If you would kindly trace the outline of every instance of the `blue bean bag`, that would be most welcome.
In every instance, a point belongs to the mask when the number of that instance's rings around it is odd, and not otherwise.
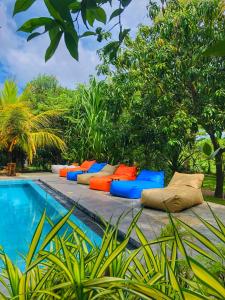
[[[95,173],[101,171],[102,169],[106,164],[107,163],[94,163],[89,169],[87,172],[88,173]],[[77,181],[77,177],[79,174],[83,174],[85,172],[77,170],[79,171],[77,171],[67,172],[67,180],[73,181]]]
[[[165,187],[164,186],[164,171],[156,171],[145,170],[141,171],[136,180],[126,181],[114,181],[111,183],[111,187],[110,192],[112,195],[126,198],[135,199],[141,198],[141,194],[144,189],[161,188]]]
[[[73,171],[71,172],[67,172],[67,180],[73,181],[77,181],[77,177],[79,174],[83,174],[83,171]]]
[[[105,167],[107,163],[94,163],[90,168],[87,173],[96,173],[102,170],[103,168],[104,167]]]

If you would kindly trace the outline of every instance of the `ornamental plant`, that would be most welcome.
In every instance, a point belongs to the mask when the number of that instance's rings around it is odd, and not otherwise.
[[[118,230],[121,217],[115,226],[110,226],[104,221],[105,228],[103,232],[102,241],[100,246],[95,245],[76,225],[69,220],[72,211],[69,212],[55,225],[48,219],[52,227],[49,233],[41,238],[44,224],[46,220],[46,213],[43,214],[34,234],[25,261],[25,270],[20,270],[1,249],[0,258],[4,266],[1,273],[0,280],[7,292],[0,292],[1,299],[17,299],[21,300],[40,299],[124,299],[189,299],[224,299],[225,292],[224,279],[225,268],[224,264],[225,252],[221,247],[225,241],[225,225],[215,213],[209,208],[214,218],[215,224],[211,224],[197,215],[196,216],[207,230],[207,236],[203,234],[177,218],[169,215],[170,223],[170,230],[164,231],[169,235],[164,235],[154,240],[149,241],[138,226],[138,219],[141,215],[141,211],[135,216],[128,229],[124,241],[118,242]],[[141,245],[135,249],[128,250],[129,237],[134,230]],[[209,263],[219,265],[219,272],[212,272],[212,268],[206,267]],[[208,238],[209,234],[218,240],[220,244],[215,244],[212,238]],[[66,230],[59,235],[59,231],[67,222]],[[187,232],[183,237],[180,233],[181,229]]]

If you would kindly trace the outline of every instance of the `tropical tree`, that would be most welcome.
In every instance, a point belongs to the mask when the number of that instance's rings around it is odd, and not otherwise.
[[[49,110],[39,114],[34,114],[31,108],[31,104],[27,100],[27,89],[18,97],[18,89],[15,82],[11,81],[6,81],[4,85],[3,89],[0,93],[0,145],[1,149],[6,149],[9,154],[11,162],[13,158],[13,151],[17,148],[21,149],[27,156],[28,161],[32,162],[33,158],[36,154],[38,148],[42,148],[46,146],[55,147],[62,151],[65,150],[65,143],[57,134],[51,126],[51,120],[58,117],[63,112],[58,110]]]
[[[80,160],[89,158],[102,159],[106,159],[107,147],[107,142],[109,135],[107,128],[109,122],[105,97],[104,93],[105,89],[105,85],[104,82],[99,82],[94,78],[92,78],[88,86],[80,85],[75,93],[76,99],[71,107],[70,113],[67,117],[67,124],[65,132],[65,136],[68,142],[69,150],[72,155],[79,158]]]
[[[204,57],[206,46],[212,39],[221,39],[225,24],[224,16],[221,12],[221,0],[210,0],[182,1],[170,0],[162,11],[156,3],[150,5],[150,10],[153,21],[153,27],[142,26],[139,31],[134,41],[127,39],[126,44],[127,48],[119,55],[110,71],[110,61],[103,51],[102,59],[104,63],[101,69],[114,78],[123,101],[130,103],[129,99],[134,99],[131,112],[134,117],[133,128],[139,128],[139,137],[143,136],[141,131],[147,134],[143,141],[149,141],[167,148],[173,146],[172,154],[176,154],[181,142],[188,144],[188,140],[193,140],[198,130],[203,128],[209,136],[215,151],[220,148],[220,138],[225,127],[224,106],[224,67],[224,60],[219,57]],[[218,151],[215,157],[217,182],[214,196],[223,197],[223,185],[224,175],[223,168],[222,151]]]

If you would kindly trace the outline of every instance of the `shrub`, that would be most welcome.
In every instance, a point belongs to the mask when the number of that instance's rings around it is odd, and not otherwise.
[[[42,239],[41,238],[43,228],[46,217],[44,213],[34,234],[29,251],[25,259],[25,271],[19,270],[2,250],[0,256],[4,266],[0,279],[7,291],[7,295],[0,291],[2,299],[17,299],[21,300],[38,299],[138,299],[224,299],[225,291],[223,279],[225,269],[224,264],[225,255],[224,251],[225,233],[225,226],[219,218],[211,211],[215,220],[216,226],[211,224],[197,216],[209,233],[219,240],[220,244],[216,245],[208,238],[182,221],[169,215],[170,221],[169,230],[164,230],[163,235],[155,240],[149,241],[137,225],[141,210],[135,217],[128,229],[124,240],[119,242],[117,238],[120,218],[116,226],[112,227],[106,223],[102,239],[102,243],[99,247],[93,244],[86,235],[73,223],[69,220],[72,210],[55,225],[52,224],[52,230]],[[140,243],[140,247],[131,251],[127,248],[130,236],[134,230]],[[58,233],[67,222],[70,229],[59,235]],[[219,267],[216,272],[207,267],[209,263]],[[181,236],[179,232],[184,230],[189,234]]]

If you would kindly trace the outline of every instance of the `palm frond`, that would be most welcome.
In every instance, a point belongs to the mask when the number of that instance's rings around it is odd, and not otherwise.
[[[17,96],[18,92],[18,90],[17,86],[15,82],[11,80],[6,80],[4,84],[3,89],[0,93],[0,103],[2,107],[6,107],[4,106],[11,104],[15,104],[18,100]]]

